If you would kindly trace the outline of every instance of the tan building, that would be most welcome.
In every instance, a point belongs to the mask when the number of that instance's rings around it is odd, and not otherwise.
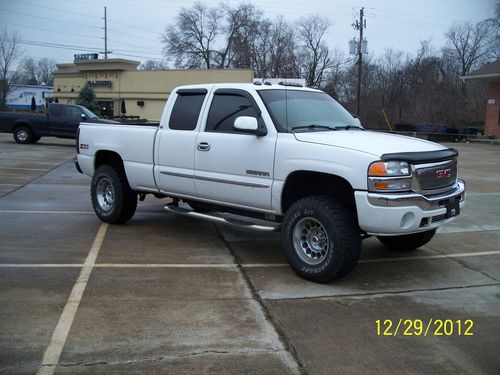
[[[223,82],[244,83],[252,83],[253,75],[252,70],[235,69],[213,70],[186,70],[146,71],[136,70],[140,62],[130,60],[114,58],[113,59],[79,60],[69,64],[57,64],[57,70],[54,74],[54,97],[61,103],[74,103],[79,94],[80,89],[87,83],[93,88],[101,109],[101,115],[110,116],[120,116],[124,101],[127,116],[139,116],[150,121],[159,121],[167,98],[174,88],[180,85]]]
[[[477,70],[472,72],[469,75],[460,77],[465,80],[480,80],[488,83],[488,96],[486,105],[485,128],[485,135],[491,136],[495,136],[496,139],[500,138],[500,59],[494,62],[486,65]]]

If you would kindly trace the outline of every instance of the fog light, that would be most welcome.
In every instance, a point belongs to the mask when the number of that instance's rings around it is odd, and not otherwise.
[[[403,229],[407,229],[412,226],[415,220],[415,214],[412,212],[408,212],[403,215],[403,216],[400,223],[400,228]]]

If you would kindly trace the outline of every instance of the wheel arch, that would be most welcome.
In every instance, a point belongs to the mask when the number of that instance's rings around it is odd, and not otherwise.
[[[125,170],[123,161],[121,157],[117,152],[108,150],[100,150],[95,153],[94,160],[94,172],[98,168],[103,165],[110,165],[115,168],[117,172],[122,173],[125,177]]]
[[[22,121],[15,122],[12,126],[12,132],[15,132],[17,128],[23,127],[27,127],[31,132],[33,136],[34,135],[32,125],[28,122],[21,120]]]
[[[290,173],[286,178],[282,192],[281,199],[281,209],[283,213],[297,200],[310,196],[330,196],[335,197],[347,206],[354,208],[354,215],[356,212],[355,207],[354,190],[349,182],[344,178],[340,176],[321,172],[302,170],[298,170]]]

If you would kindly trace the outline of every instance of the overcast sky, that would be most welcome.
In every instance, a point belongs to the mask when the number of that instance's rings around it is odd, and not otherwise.
[[[162,59],[160,38],[167,25],[173,23],[176,15],[182,6],[189,7],[195,1],[187,0],[0,0],[0,27],[19,31],[23,40],[22,47],[26,56],[37,58],[50,57],[61,63],[72,62],[74,53],[100,52],[104,50],[103,8],[107,5],[108,23],[108,49],[114,52],[109,57],[128,58],[143,61],[149,59]],[[413,53],[418,49],[421,40],[431,40],[436,50],[445,44],[444,33],[453,23],[466,21],[475,22],[493,16],[496,0],[367,0],[363,2],[355,0],[248,0],[264,12],[265,17],[273,19],[281,14],[289,21],[294,21],[304,15],[316,13],[329,17],[332,27],[327,38],[328,44],[348,54],[348,41],[357,35],[351,25],[358,15],[360,7],[364,6],[367,24],[365,31],[369,52],[372,56],[379,56],[387,47]],[[206,5],[217,5],[221,0],[203,0]],[[225,4],[236,5],[242,1],[224,0]]]

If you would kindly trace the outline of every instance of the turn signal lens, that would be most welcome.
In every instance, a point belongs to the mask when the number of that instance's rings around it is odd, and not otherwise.
[[[376,182],[374,185],[377,190],[387,190],[389,186],[389,184],[384,182]]]
[[[368,173],[371,176],[386,176],[387,174],[386,167],[384,162],[375,162],[370,165]]]

